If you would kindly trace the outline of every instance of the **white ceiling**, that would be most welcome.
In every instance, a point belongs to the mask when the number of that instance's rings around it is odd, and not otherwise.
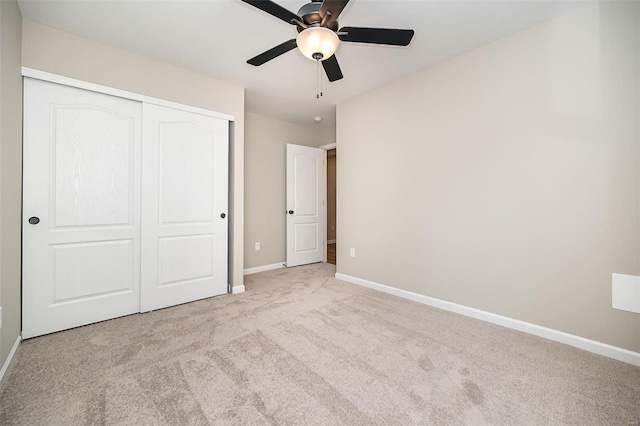
[[[576,2],[558,1],[419,1],[351,0],[340,16],[340,26],[359,26],[415,29],[414,39],[408,47],[393,47],[364,44],[342,43],[336,54],[345,78],[330,84],[323,75],[324,98],[316,99],[316,64],[294,50],[259,67],[248,65],[246,60],[297,35],[295,28],[239,0],[191,1],[187,0],[157,1],[122,0],[116,1],[49,1],[18,0],[24,18],[144,55],[216,78],[242,85],[246,88],[246,108],[250,111],[310,126],[315,115],[324,117],[323,126],[335,126],[335,104],[343,101],[545,20],[576,6]],[[281,0],[277,2],[295,13],[307,1]]]

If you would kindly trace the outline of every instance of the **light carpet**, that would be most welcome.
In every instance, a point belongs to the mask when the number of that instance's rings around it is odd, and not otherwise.
[[[267,424],[316,425],[528,424],[627,425],[640,420],[640,368],[583,351],[571,347],[335,280],[333,264],[318,264],[245,276],[246,294],[226,295],[149,313],[125,317],[25,341],[20,346],[15,362],[0,390],[0,425],[156,425]]]

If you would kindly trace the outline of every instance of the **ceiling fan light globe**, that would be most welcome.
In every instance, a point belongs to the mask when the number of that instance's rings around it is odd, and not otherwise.
[[[331,57],[336,51],[339,45],[339,39],[336,33],[329,29],[322,27],[312,27],[304,30],[298,34],[296,41],[299,49],[303,55],[312,60],[316,60],[313,55],[317,53],[322,54],[322,60],[325,60]]]

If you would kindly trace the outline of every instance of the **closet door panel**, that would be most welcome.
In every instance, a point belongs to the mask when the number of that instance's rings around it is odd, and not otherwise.
[[[53,131],[53,162],[55,181],[54,187],[55,227],[63,227],[121,225],[133,225],[133,180],[131,164],[134,145],[131,135],[134,126],[132,118],[102,107],[92,106],[73,106],[57,105],[51,107]]]
[[[144,103],[143,184],[142,275],[141,311],[148,311],[217,295],[227,293],[227,274],[228,127],[228,121],[195,113],[181,111]]]
[[[27,338],[137,312],[140,304],[140,195],[141,103],[107,95],[27,78],[24,84],[24,173],[23,206],[23,337]]]
[[[176,224],[192,224],[200,222],[213,223],[214,217],[214,198],[206,195],[214,194],[215,172],[215,131],[201,127],[191,123],[179,122],[161,123],[158,130],[160,136],[159,145],[159,171],[160,221],[161,225]]]

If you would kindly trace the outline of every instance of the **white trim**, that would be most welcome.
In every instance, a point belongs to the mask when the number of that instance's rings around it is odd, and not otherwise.
[[[157,105],[194,113],[218,118],[230,121],[235,121],[234,116],[177,103],[147,96],[123,90],[71,78],[26,67],[22,67],[22,76],[87,90],[133,100]]]
[[[332,149],[336,149],[337,147],[337,145],[335,141],[334,143],[332,143],[320,146],[319,148],[324,150],[327,151]]]
[[[336,239],[331,239],[333,240],[329,240],[328,239],[327,244],[336,244]]]
[[[284,261],[273,264],[244,269],[243,274],[244,275],[248,275],[277,269],[284,268],[284,265],[285,261]]]
[[[506,327],[565,344],[594,353],[628,363],[633,365],[640,366],[640,353],[581,337],[557,330],[533,324],[458,304],[396,288],[336,272],[335,278],[341,280],[427,305]]]
[[[21,340],[20,334],[16,340],[11,350],[0,371],[0,382],[1,384],[3,378],[11,363]]]
[[[231,293],[233,294],[237,294],[244,293],[245,291],[245,286],[243,285],[236,285],[238,286],[233,286],[232,289]]]

